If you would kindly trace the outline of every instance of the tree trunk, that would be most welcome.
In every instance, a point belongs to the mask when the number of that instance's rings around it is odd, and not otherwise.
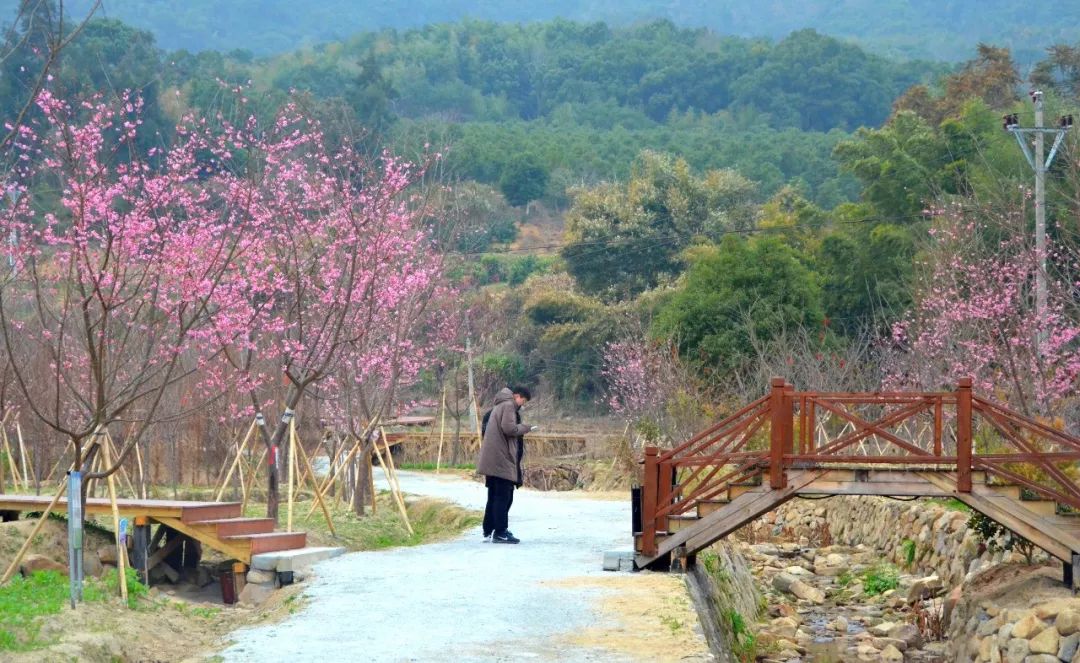
[[[277,457],[283,452],[282,445],[286,438],[289,428],[289,418],[296,416],[296,409],[303,393],[302,389],[291,387],[285,400],[286,411],[289,417],[284,416],[280,419],[271,438],[267,441],[269,449],[268,457],[270,458],[267,499],[267,517],[277,521],[279,512],[280,498]],[[265,426],[263,430],[265,439],[266,431]],[[286,454],[285,463],[289,462]],[[283,471],[287,472],[288,468],[286,466]]]
[[[371,441],[367,441],[361,447],[354,459],[356,470],[355,474],[356,480],[354,498],[354,512],[360,516],[366,516],[365,506],[374,504],[375,496],[370,487],[372,482],[369,470],[370,465],[369,460],[375,444]]]

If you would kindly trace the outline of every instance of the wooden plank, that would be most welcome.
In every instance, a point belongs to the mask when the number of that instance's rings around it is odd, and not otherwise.
[[[237,543],[236,541],[217,536],[183,521],[177,518],[170,519],[169,518],[157,520],[162,524],[194,539],[239,561],[250,564],[250,551],[248,547]],[[176,537],[171,541],[179,541],[181,537]],[[152,562],[148,568],[153,568]]]
[[[266,533],[273,532],[276,524],[273,519],[265,518],[249,518],[242,517],[238,518],[215,519],[204,521],[198,521],[187,523],[194,528],[205,528],[219,537]]]
[[[1072,558],[1071,563],[1072,571],[1069,575],[1071,578],[1069,585],[1072,589],[1072,595],[1080,594],[1080,553],[1072,553]]]
[[[231,503],[200,503],[196,505],[183,508],[180,515],[180,520],[186,523],[216,519],[242,517],[242,508],[240,503],[233,502]]]
[[[1080,541],[1063,529],[1047,524],[1024,509],[1015,501],[992,492],[977,484],[973,485],[973,492],[961,492],[955,489],[955,479],[945,475],[927,473],[925,478],[943,488],[952,487],[954,497],[1018,534],[1025,537],[1050,554],[1063,560],[1071,560],[1072,549],[1080,549]]]
[[[166,542],[164,546],[153,553],[148,560],[147,568],[152,569],[160,563],[184,541],[183,537],[175,536]]]
[[[1056,515],[1057,509],[1057,503],[1052,501],[1042,500],[1020,500],[1016,502],[1024,508],[1032,512],[1040,517],[1047,517]]]
[[[946,491],[939,487],[924,481],[862,482],[843,482],[817,481],[798,491],[798,495],[864,495],[922,497],[947,497],[952,495],[952,491]]]
[[[250,547],[250,555],[271,552],[299,549],[306,547],[306,532],[293,532],[275,532],[242,536],[243,537],[224,537],[227,542],[235,541],[237,545],[243,545],[245,541]],[[249,558],[246,563],[251,563]]]

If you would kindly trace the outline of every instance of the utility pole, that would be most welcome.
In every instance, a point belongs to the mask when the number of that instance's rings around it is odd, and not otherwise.
[[[467,371],[468,383],[469,412],[470,422],[473,430],[479,430],[479,414],[477,410],[477,404],[475,395],[473,361],[472,357],[471,336],[467,330],[466,341]]]
[[[1057,153],[1066,133],[1073,123],[1072,115],[1060,117],[1059,128],[1044,128],[1043,92],[1034,89],[1030,94],[1035,108],[1035,126],[1031,128],[1019,128],[1017,114],[1005,115],[1004,120],[1004,128],[1015,136],[1022,151],[1035,174],[1035,231],[1036,251],[1039,263],[1036,273],[1036,316],[1040,325],[1044,322],[1048,303],[1047,278],[1046,221],[1045,198],[1045,176]],[[1044,159],[1045,144],[1044,139],[1047,134],[1054,134],[1054,142],[1049,155]],[[1045,331],[1040,327],[1039,336],[1037,341],[1040,349],[1045,343]],[[1028,134],[1034,135],[1034,153],[1026,140]]]

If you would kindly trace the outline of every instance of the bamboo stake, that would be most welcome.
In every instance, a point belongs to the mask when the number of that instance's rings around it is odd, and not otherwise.
[[[23,467],[23,478],[24,486],[28,486],[29,482],[27,470],[30,463],[28,454],[21,431],[21,427],[17,419],[15,425],[20,450],[21,460]]]
[[[288,473],[287,504],[287,532],[292,532],[294,496],[294,489],[295,463],[296,457],[295,448],[296,444],[295,425],[295,413],[290,417],[289,430],[289,439],[288,460],[289,458]]]
[[[245,508],[246,510],[247,501],[247,497],[253,494],[254,487],[258,474],[258,469],[266,458],[268,450],[264,447],[260,456],[253,469],[249,468],[249,475],[248,483],[244,492],[245,499],[242,502],[242,513]]]
[[[309,458],[302,445],[298,443],[299,454],[310,474],[314,488],[315,500],[321,508],[324,514],[330,534],[336,537],[336,532],[334,527],[332,518],[329,510],[318,490],[318,487],[314,480],[315,474]]]
[[[134,486],[125,468],[121,463],[117,471],[127,485],[132,497],[136,497],[138,494],[135,490]],[[119,456],[115,442],[108,431],[106,431],[106,444],[109,449],[109,458],[118,458]],[[111,461],[107,464],[111,464]]]
[[[67,488],[67,481],[61,481],[60,488],[50,503],[42,513],[34,527],[15,556],[2,577],[0,577],[0,585],[4,584],[8,581],[19,564],[50,514],[54,509]]]
[[[446,401],[446,389],[444,385],[440,410],[440,429],[436,471],[438,475],[441,470],[441,457],[444,443],[445,427]]]
[[[15,490],[20,490],[20,477],[10,445],[5,423],[5,425],[0,425],[0,436],[3,442],[5,452],[7,456],[8,466],[12,475],[12,485]],[[4,418],[6,422],[7,417]]]
[[[220,502],[223,494],[229,482],[241,459],[242,455],[255,428],[256,424],[255,420],[253,419],[242,442],[237,448],[236,456],[225,477],[215,498],[214,502]]]
[[[303,485],[310,479],[312,485],[318,487],[318,482],[317,478],[314,474],[312,466],[308,466],[312,469],[309,473],[308,468],[302,468],[303,472],[301,478],[298,482],[298,485]],[[320,440],[313,453],[307,458],[318,457],[324,446],[323,440]],[[302,452],[307,455],[306,451]]]
[[[66,453],[68,449],[71,445],[70,437],[63,451],[60,456],[55,463],[46,476],[43,480],[43,483],[48,483],[51,479],[53,475],[63,460]]]
[[[244,468],[245,465],[242,461],[238,466],[237,472],[242,496],[242,504],[245,504],[247,500],[246,483]],[[238,458],[240,453],[238,448]]]
[[[110,473],[106,478],[113,519],[117,553],[117,568],[122,599],[127,603],[128,595],[124,554],[125,550],[120,537],[120,520],[115,488],[114,473]],[[106,438],[106,444],[102,446],[103,462],[107,466],[112,464],[108,438]]]
[[[365,460],[367,468],[368,486],[371,497],[372,516],[376,515],[377,511],[377,504],[373,471],[373,465],[370,452],[365,455],[366,459]]]
[[[409,520],[404,502],[393,481],[392,476],[384,460],[381,452],[379,449],[378,439],[373,444],[379,464],[387,478],[388,483],[390,486],[392,497],[397,505],[405,523],[410,535],[414,534],[411,524]],[[372,503],[374,504],[375,500],[374,491],[372,493]],[[389,457],[389,448],[387,448],[387,454]]]
[[[141,495],[142,499],[147,499],[146,484],[144,468],[140,445],[136,442],[135,449],[138,473],[138,478],[140,486],[140,492],[136,494]]]
[[[329,488],[359,449],[360,442],[358,441],[352,448],[349,453],[345,458],[344,462],[338,464],[333,474],[326,479],[318,490],[318,494],[325,498],[326,494],[329,492]],[[314,511],[318,505],[314,503],[305,518],[306,520]]]

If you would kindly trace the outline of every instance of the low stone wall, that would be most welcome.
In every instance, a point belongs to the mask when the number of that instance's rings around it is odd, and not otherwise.
[[[761,609],[760,594],[748,563],[736,546],[720,541],[698,556],[698,563],[692,566],[686,580],[710,647],[720,663],[737,663],[739,659],[736,654],[739,650],[738,634],[733,623],[733,614],[737,614],[742,624],[751,625],[757,620]]]
[[[950,649],[956,661],[1023,663],[1080,663],[1080,600],[1071,596],[1069,590],[1060,584],[1060,570],[1053,566],[1031,567],[1013,565],[1000,567],[972,580],[958,599],[949,628]]]
[[[753,541],[787,536],[806,545],[823,546],[834,544],[867,546],[880,552],[883,558],[913,574],[937,574],[947,588],[959,585],[968,574],[1015,557],[1012,553],[986,551],[975,534],[965,526],[969,514],[926,500],[902,501],[880,497],[848,496],[817,500],[795,499],[744,528],[744,534]],[[914,561],[908,565],[908,548],[914,543]]]

